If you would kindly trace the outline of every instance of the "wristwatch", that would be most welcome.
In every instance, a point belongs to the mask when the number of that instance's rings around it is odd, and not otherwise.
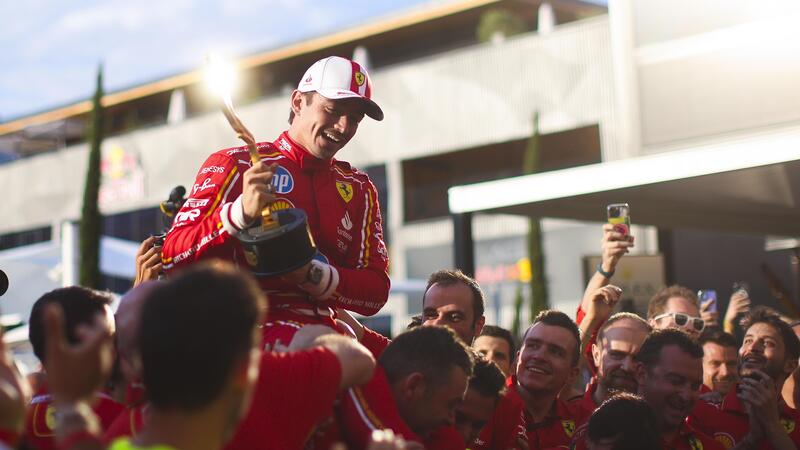
[[[319,266],[312,263],[307,273],[306,280],[309,284],[318,285],[322,281],[323,275],[323,270]]]

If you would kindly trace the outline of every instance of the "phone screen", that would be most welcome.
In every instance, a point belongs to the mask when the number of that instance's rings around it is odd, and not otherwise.
[[[614,226],[614,230],[626,236],[630,234],[630,206],[626,203],[617,203],[615,204],[611,204],[607,206],[607,212],[608,222]]]

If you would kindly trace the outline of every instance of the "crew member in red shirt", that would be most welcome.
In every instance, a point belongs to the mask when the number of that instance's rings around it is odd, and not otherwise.
[[[800,352],[800,343],[789,325],[782,321],[774,311],[764,307],[756,307],[742,321],[745,336],[739,352],[739,370],[740,382],[727,393],[719,405],[699,401],[688,421],[691,425],[710,434],[727,448],[742,445],[760,449],[790,449],[800,445],[800,425],[797,411],[788,407],[782,399],[780,387],[796,366]]]
[[[646,321],[634,314],[622,312],[610,317],[598,332],[596,341],[592,345],[592,355],[597,372],[587,387],[583,397],[571,404],[582,409],[583,413],[587,418],[605,400],[615,393],[620,392],[636,393],[638,389],[635,355],[643,342],[652,329]]]
[[[109,294],[78,286],[54,289],[37,300],[32,308],[29,323],[29,337],[34,353],[41,362],[46,374],[49,363],[45,357],[46,340],[44,318],[44,312],[48,305],[58,304],[64,312],[67,340],[73,344],[79,341],[78,329],[82,326],[100,322],[107,329],[114,330],[114,322],[110,306],[113,299]],[[32,398],[26,422],[26,426],[23,438],[25,443],[41,450],[56,449],[55,436],[55,410],[52,397],[45,381]],[[106,429],[123,410],[124,406],[102,391],[97,391],[91,406],[100,421],[101,428]]]
[[[519,448],[518,440],[525,440],[529,449],[541,449],[553,447],[567,448],[577,425],[583,419],[581,412],[559,399],[558,395],[566,380],[577,371],[580,354],[580,341],[578,327],[567,315],[558,311],[548,310],[540,313],[525,333],[518,358],[515,375],[511,380],[507,393],[497,407],[490,423],[484,428],[474,449],[500,449]]]
[[[382,222],[376,190],[369,177],[335,156],[354,136],[364,115],[381,121],[384,113],[372,99],[372,85],[366,70],[359,63],[338,57],[329,57],[312,64],[291,96],[290,127],[274,141],[257,144],[262,162],[251,164],[246,147],[226,149],[212,154],[199,170],[189,198],[177,214],[162,248],[163,268],[168,273],[202,258],[215,257],[249,268],[236,233],[260,219],[261,210],[270,203],[273,209],[295,207],[306,211],[310,230],[319,251],[317,257],[305,266],[282,277],[262,277],[259,282],[268,296],[271,306],[264,331],[265,342],[273,343],[279,339],[286,345],[298,327],[285,324],[323,323],[335,328],[333,308],[339,307],[367,315],[375,314],[387,300],[389,288],[388,254],[383,241]]]

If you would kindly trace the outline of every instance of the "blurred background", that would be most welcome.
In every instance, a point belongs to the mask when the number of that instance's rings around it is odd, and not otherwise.
[[[202,58],[211,50],[227,55],[238,67],[239,87],[233,98],[240,115],[259,140],[271,140],[287,127],[288,96],[305,69],[316,60],[332,54],[353,58],[370,68],[376,99],[387,115],[383,122],[366,121],[340,157],[370,174],[379,191],[394,290],[384,309],[365,323],[387,335],[397,334],[420,309],[426,276],[438,268],[457,266],[475,275],[487,294],[487,323],[510,327],[515,318],[526,324],[535,303],[573,313],[597,261],[607,203],[628,202],[636,241],[635,253],[623,259],[614,281],[626,289],[621,308],[642,313],[650,296],[667,283],[717,291],[722,312],[736,282],[747,282],[751,299],[797,319],[800,174],[800,65],[800,3],[790,0],[613,0],[608,3],[565,0],[353,1],[121,2],[33,2],[2,5],[0,43],[5,64],[0,77],[0,188],[4,194],[0,217],[0,268],[8,274],[11,286],[0,302],[5,324],[23,324],[32,303],[45,291],[76,282],[76,244],[88,150],[86,139],[97,67],[102,61],[106,87],[99,204],[103,219],[100,265],[103,287],[119,294],[129,289],[134,273],[133,256],[141,240],[163,230],[159,204],[177,184],[191,187],[197,168],[213,150],[240,145],[202,82]],[[6,338],[25,344],[24,324]]]

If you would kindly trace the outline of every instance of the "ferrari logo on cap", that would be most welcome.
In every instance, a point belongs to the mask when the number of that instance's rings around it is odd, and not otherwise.
[[[363,73],[359,71],[355,73],[354,76],[356,82],[359,86],[363,85],[365,81],[365,77]]]
[[[350,202],[353,196],[353,192],[351,183],[342,181],[337,181],[336,184],[337,189],[340,195],[345,202],[348,203]]]

